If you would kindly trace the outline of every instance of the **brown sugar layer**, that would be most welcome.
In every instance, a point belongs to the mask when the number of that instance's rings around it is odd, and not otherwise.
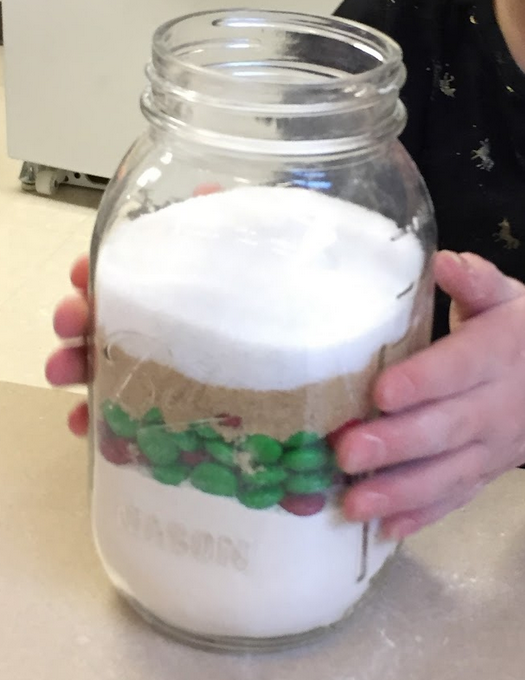
[[[375,377],[383,368],[428,344],[429,324],[427,318],[423,323],[415,324],[401,341],[391,346],[385,346],[373,354],[367,366],[360,372],[350,373],[290,390],[270,390],[266,391],[241,389],[205,384],[188,377],[171,367],[152,361],[139,361],[120,346],[112,344],[110,355],[106,349],[106,341],[102,332],[98,331],[95,349],[96,378],[95,383],[95,397],[100,405],[107,400],[118,404],[132,417],[138,419],[154,407],[161,410],[165,422],[175,430],[184,431],[189,423],[225,415],[241,419],[245,434],[262,433],[282,441],[300,431],[313,431],[323,437],[337,429],[350,419],[367,417],[373,410],[371,391]]]

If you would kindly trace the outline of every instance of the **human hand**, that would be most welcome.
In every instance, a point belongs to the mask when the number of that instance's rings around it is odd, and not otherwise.
[[[86,255],[78,260],[71,270],[71,281],[76,290],[76,294],[68,297],[61,301],[57,307],[54,316],[54,327],[58,337],[65,341],[65,345],[52,354],[46,363],[46,376],[51,385],[62,386],[86,383],[88,372],[88,358],[86,337],[88,333],[89,319],[89,305],[87,292],[89,273],[89,263]],[[84,401],[77,406],[69,415],[68,422],[70,430],[78,436],[86,436],[88,428],[88,404]]]
[[[377,470],[373,477],[352,487],[345,498],[344,509],[348,519],[363,521],[377,517],[382,518],[384,535],[402,538],[437,520],[471,500],[484,485],[504,472],[525,462],[525,286],[501,274],[494,266],[474,255],[457,256],[441,252],[435,259],[436,280],[454,300],[451,312],[452,334],[427,349],[384,372],[375,386],[375,401],[385,415],[373,422],[356,427],[341,436],[337,446],[340,466],[351,474]],[[87,347],[84,338],[88,329],[88,304],[87,297],[88,261],[85,256],[73,267],[71,279],[78,292],[76,296],[65,299],[56,309],[54,324],[60,338],[75,342],[55,352],[47,363],[47,377],[53,385],[66,385],[85,382],[87,377]],[[77,436],[86,434],[88,426],[88,407],[82,402],[69,416],[69,427]]]
[[[87,256],[83,256],[76,262],[71,271],[71,281],[76,290],[76,294],[62,300],[57,307],[54,314],[54,329],[59,338],[64,341],[64,345],[50,356],[46,365],[46,377],[51,384],[57,386],[66,386],[86,383],[88,375],[88,347],[86,339],[89,331],[89,303],[87,294],[89,278],[89,261]],[[89,426],[89,416],[87,402],[83,401],[69,414],[68,421],[69,428],[76,436],[86,436]],[[211,194],[221,190],[221,186],[217,183],[210,182],[201,184],[192,192],[195,197]]]
[[[383,535],[401,539],[436,521],[470,501],[486,484],[506,471],[525,463],[525,286],[505,276],[490,263],[475,255],[441,252],[435,258],[435,273],[438,285],[454,300],[451,310],[451,334],[423,351],[388,369],[379,377],[374,393],[375,404],[385,414],[378,419],[349,430],[341,436],[337,444],[339,464],[347,473],[354,474],[376,470],[376,474],[352,487],[344,498],[344,512],[348,519],[359,521],[381,518]]]

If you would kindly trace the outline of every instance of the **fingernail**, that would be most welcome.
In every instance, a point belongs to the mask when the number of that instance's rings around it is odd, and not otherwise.
[[[459,258],[464,269],[469,273],[470,273],[474,270],[474,266],[475,264],[473,261],[471,254],[467,253],[460,253]]]
[[[365,434],[359,435],[358,444],[347,453],[344,468],[349,474],[354,474],[359,472],[370,471],[382,467],[387,457],[386,447],[383,440],[373,435]]]
[[[352,504],[350,512],[352,518],[365,520],[383,516],[388,511],[389,503],[389,498],[385,495],[373,492],[368,492],[364,493],[360,493]]]
[[[441,251],[444,255],[458,264],[468,271],[472,270],[473,263],[471,260],[469,253],[458,253],[454,251],[446,250]]]
[[[459,253],[453,251],[447,250],[442,250],[440,254],[444,255],[458,264],[463,264],[463,262],[459,254]]]

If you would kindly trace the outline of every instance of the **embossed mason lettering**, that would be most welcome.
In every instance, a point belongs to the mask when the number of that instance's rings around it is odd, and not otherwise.
[[[186,555],[189,551],[189,545],[187,532],[182,525],[174,523],[169,523],[166,528],[167,542],[167,549],[177,555]]]
[[[214,560],[215,544],[214,538],[210,533],[204,532],[194,532],[191,537],[191,555],[197,560],[203,562],[210,562]]]
[[[143,512],[134,505],[121,505],[117,511],[118,524],[125,532],[148,545],[169,553],[177,557],[186,557],[204,564],[214,563],[222,567],[244,572],[249,568],[249,562],[250,544],[246,541],[222,535],[214,535],[210,532],[191,529],[179,522],[163,522],[156,514]]]
[[[131,505],[119,507],[117,513],[118,522],[120,526],[133,536],[137,537],[140,533],[141,521],[141,511],[136,507]]]
[[[164,548],[164,533],[159,520],[155,515],[146,515],[143,525],[143,532],[144,538],[147,542],[156,544],[160,548]]]

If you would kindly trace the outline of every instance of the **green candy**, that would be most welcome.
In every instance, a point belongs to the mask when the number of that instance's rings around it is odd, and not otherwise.
[[[154,479],[164,484],[175,486],[178,486],[183,481],[189,477],[191,470],[191,468],[187,466],[175,464],[168,467],[154,467],[152,471]]]
[[[137,442],[140,449],[149,460],[156,466],[167,466],[173,464],[178,460],[180,453],[178,442],[177,434],[169,431],[163,426],[150,426],[139,429],[137,436]]]
[[[220,434],[215,431],[211,426],[205,423],[194,423],[192,426],[193,431],[200,437],[207,440],[213,440],[220,439]]]
[[[296,472],[309,472],[318,470],[324,467],[329,462],[330,457],[323,448],[302,448],[290,451],[285,454],[282,460],[282,465],[287,468]]]
[[[266,487],[273,487],[279,485],[287,479],[288,475],[287,471],[279,467],[269,467],[265,469],[258,470],[251,474],[242,472],[241,479],[244,484],[249,487],[261,488]]]
[[[234,447],[231,445],[221,441],[207,441],[204,445],[207,452],[218,462],[229,467],[235,467],[236,464],[234,454]]]
[[[238,484],[236,476],[232,471],[216,463],[202,463],[194,468],[191,474],[190,479],[194,487],[206,493],[220,496],[231,497],[236,496],[238,488]]]
[[[293,449],[298,448],[309,447],[320,443],[321,439],[318,434],[314,432],[300,431],[293,435],[286,441],[284,445],[286,449]]]
[[[255,434],[247,437],[243,445],[244,450],[252,454],[255,461],[264,465],[270,465],[278,462],[281,457],[283,452],[282,445],[276,440],[268,436],[259,434]]]
[[[185,451],[192,452],[199,450],[201,448],[201,444],[199,438],[195,432],[190,430],[185,432],[179,433],[173,433],[174,440],[181,451]]]
[[[332,485],[332,472],[320,472],[318,473],[312,473],[296,474],[290,477],[286,484],[287,491],[291,493],[301,495],[318,493],[327,489]]]
[[[153,407],[143,416],[142,421],[142,425],[160,425],[164,424],[164,421],[162,413],[160,409],[156,407]]]
[[[252,509],[266,509],[274,506],[278,504],[283,500],[285,493],[281,487],[269,487],[271,488],[257,489],[245,489],[238,492],[237,499],[245,506]]]
[[[125,438],[132,439],[136,436],[139,425],[137,421],[131,418],[119,405],[107,401],[102,405],[102,410],[105,420],[112,431],[116,436]]]

